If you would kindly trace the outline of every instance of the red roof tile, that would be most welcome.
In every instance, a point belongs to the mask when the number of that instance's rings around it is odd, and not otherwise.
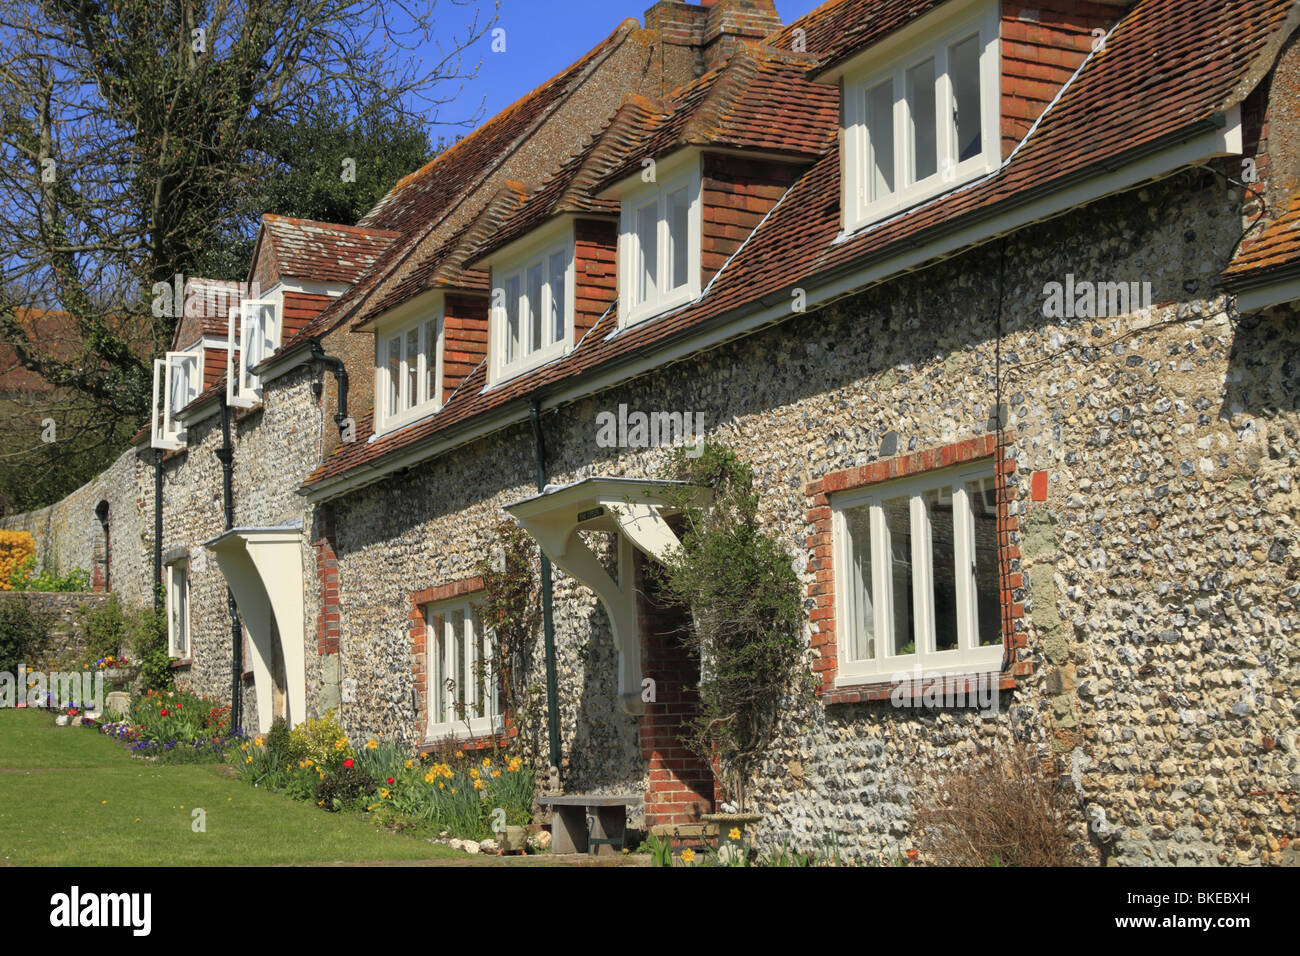
[[[379,440],[345,445],[310,476],[307,488],[421,442],[435,434],[566,379],[577,377],[686,333],[712,319],[837,270],[917,244],[940,229],[963,225],[1026,200],[1055,184],[1063,186],[1101,161],[1120,162],[1125,154],[1179,132],[1241,102],[1272,65],[1294,0],[1142,0],[1122,21],[1104,50],[1093,57],[1014,156],[996,173],[845,238],[841,236],[839,138],[828,136],[825,155],[802,176],[698,301],[678,311],[609,336],[618,323],[613,309],[567,356],[484,393],[485,369],[479,367],[437,414]],[[913,9],[926,5],[844,0],[822,8],[838,17],[846,11]],[[358,422],[358,437],[364,439],[370,425]],[[808,24],[821,28],[815,12]]]
[[[1245,242],[1223,275],[1229,285],[1286,267],[1300,267],[1300,196],[1296,196],[1284,213],[1267,226],[1256,239]]]
[[[270,243],[279,275],[319,282],[354,283],[399,235],[395,230],[324,223],[267,214],[263,216],[263,239]]]

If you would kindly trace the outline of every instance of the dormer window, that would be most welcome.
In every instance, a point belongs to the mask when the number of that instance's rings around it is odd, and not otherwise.
[[[391,430],[434,412],[441,406],[443,373],[441,340],[443,325],[444,306],[440,296],[432,310],[424,309],[415,317],[405,316],[376,327],[376,422],[378,431]]]
[[[574,248],[571,223],[565,222],[560,236],[548,229],[548,238],[512,253],[492,265],[491,341],[489,351],[492,383],[507,380],[563,355],[573,341],[574,313]]]
[[[861,68],[848,67],[844,75],[844,129],[845,228],[852,231],[996,170],[1000,162],[1000,89],[997,4],[980,3],[974,13],[969,3],[961,5],[966,14],[958,18],[941,10],[890,39],[882,49],[869,50]]]
[[[261,401],[261,380],[251,370],[272,355],[280,346],[281,326],[278,303],[273,300],[249,300],[230,313],[227,348],[227,402],[234,407],[251,407]],[[238,352],[234,351],[237,334]]]
[[[151,445],[156,448],[175,449],[184,446],[184,431],[177,417],[180,411],[197,398],[203,387],[203,341],[186,350],[166,353],[165,358],[154,360],[153,407]]]
[[[624,326],[649,318],[691,301],[700,294],[701,256],[701,212],[699,159],[692,155],[689,167],[654,183],[628,189],[622,196],[621,229],[619,256],[620,290]]]

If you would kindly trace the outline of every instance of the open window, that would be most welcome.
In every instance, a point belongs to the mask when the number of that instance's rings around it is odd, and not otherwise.
[[[154,448],[175,449],[185,445],[185,433],[177,417],[180,411],[197,398],[203,387],[203,348],[201,342],[195,349],[166,353],[165,357],[154,361],[153,410],[151,429],[151,443]]]
[[[250,300],[230,312],[227,346],[227,404],[237,407],[251,407],[261,402],[261,380],[252,370],[276,351],[280,347],[281,329],[279,306],[274,300]]]
[[[902,32],[880,50],[871,50],[860,67],[847,69],[844,76],[844,142],[845,228],[855,230],[998,169],[1000,162],[1000,93],[998,4],[977,2],[964,4],[965,14],[926,20]]]
[[[700,295],[702,212],[700,192],[701,180],[698,158],[693,157],[688,167],[667,175],[662,182],[645,184],[630,190],[622,197],[619,258],[620,298],[623,325],[652,317],[689,302]]]

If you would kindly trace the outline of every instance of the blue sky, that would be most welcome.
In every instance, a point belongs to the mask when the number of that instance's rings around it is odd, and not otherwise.
[[[628,16],[644,22],[644,12],[654,0],[502,0],[499,26],[505,30],[505,53],[493,53],[488,40],[475,45],[465,65],[482,62],[477,78],[469,82],[457,103],[446,108],[443,115],[450,119],[462,119],[483,103],[484,111],[480,121],[497,113],[538,85],[565,69],[607,36]],[[823,0],[775,0],[783,22],[789,23],[818,6]],[[466,21],[465,10],[448,4],[438,6],[438,15],[449,29]],[[448,129],[434,129],[434,137],[468,133],[468,128]]]

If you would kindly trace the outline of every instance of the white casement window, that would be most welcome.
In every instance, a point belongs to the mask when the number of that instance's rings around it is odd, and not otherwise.
[[[228,327],[227,358],[227,402],[234,407],[252,407],[261,401],[261,380],[251,370],[273,354],[281,345],[281,324],[279,303],[275,300],[251,300],[243,303],[239,309],[231,311]]]
[[[622,197],[619,251],[620,301],[621,324],[627,325],[658,315],[691,301],[700,295],[702,215],[699,162],[696,157],[688,169],[671,173],[660,183],[646,184],[630,190]]]
[[[185,432],[177,417],[180,411],[197,398],[203,388],[204,346],[202,341],[186,351],[167,352],[164,358],[154,360],[152,433],[151,447],[171,449],[183,447],[185,440]]]
[[[574,289],[574,248],[571,229],[562,240],[535,247],[528,252],[492,266],[492,293],[490,358],[493,383],[506,380],[565,354],[573,340],[575,296]]]
[[[997,494],[991,461],[840,494],[832,497],[839,655],[838,684],[888,680],[918,670],[930,674],[1001,671],[1003,648],[997,545]]]
[[[427,735],[430,739],[449,736],[479,736],[499,731],[502,725],[498,675],[493,665],[491,640],[481,626],[469,601],[460,600],[429,605],[425,607],[428,717]]]
[[[191,655],[190,638],[190,624],[189,565],[186,559],[168,565],[166,572],[166,606],[168,625],[168,634],[169,656],[178,659],[189,659]]]
[[[844,76],[844,121],[845,228],[852,231],[996,170],[1001,162],[1000,113],[999,17],[997,4],[979,3],[959,4],[960,15],[916,24],[919,30],[905,31],[889,48],[883,65],[878,55]]]
[[[443,308],[440,304],[435,311],[397,324],[379,327],[376,332],[376,415],[377,431],[382,432],[396,428],[436,411],[442,404],[443,362],[442,358]]]

